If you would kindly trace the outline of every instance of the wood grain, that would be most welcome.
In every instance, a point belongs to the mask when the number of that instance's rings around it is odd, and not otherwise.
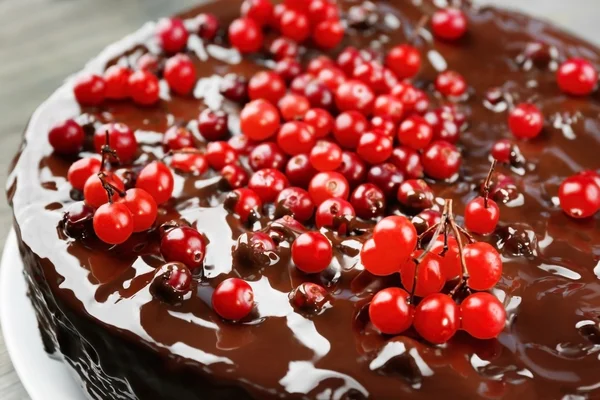
[[[21,134],[31,113],[68,75],[75,72],[89,59],[99,52],[103,47],[133,31],[147,21],[171,14],[201,2],[197,0],[0,0],[0,95],[0,179],[5,183],[8,165],[19,145]],[[579,0],[568,2],[561,0],[488,0],[484,2],[523,9],[529,13],[549,19],[597,43],[600,26],[597,22],[597,0]],[[6,400],[29,399],[12,367],[0,333],[0,399]],[[0,244],[3,248],[6,235],[12,223],[11,212],[5,201],[0,201],[0,221],[4,227],[0,233]],[[226,4],[228,0],[219,0]]]

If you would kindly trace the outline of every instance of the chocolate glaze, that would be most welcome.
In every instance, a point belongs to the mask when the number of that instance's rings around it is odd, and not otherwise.
[[[9,181],[8,196],[13,209],[31,295],[47,350],[61,355],[76,370],[91,398],[106,399],[332,398],[336,399],[447,398],[595,398],[600,397],[600,280],[600,218],[576,221],[561,213],[555,196],[562,179],[583,169],[600,168],[597,153],[600,144],[599,97],[571,98],[561,94],[555,83],[556,60],[582,55],[600,68],[600,52],[595,47],[538,20],[514,12],[465,6],[469,19],[469,33],[457,43],[434,42],[425,30],[416,42],[425,59],[416,84],[430,92],[436,70],[447,66],[465,75],[471,94],[461,105],[468,116],[469,129],[460,136],[464,161],[457,183],[433,183],[438,207],[442,198],[453,198],[459,217],[466,201],[474,196],[489,167],[488,152],[494,140],[509,136],[506,124],[507,101],[533,99],[547,117],[544,132],[535,140],[518,143],[525,164],[501,171],[515,180],[515,187],[502,209],[498,231],[485,239],[500,248],[504,263],[503,279],[494,291],[505,303],[510,318],[506,328],[497,340],[480,341],[460,333],[445,346],[431,347],[412,332],[393,338],[380,335],[369,325],[365,307],[376,290],[399,283],[398,277],[377,278],[363,271],[357,257],[360,246],[370,233],[340,237],[329,232],[335,247],[335,267],[316,277],[303,276],[290,263],[289,243],[283,240],[270,264],[251,272],[231,260],[237,237],[249,230],[221,204],[226,196],[217,176],[199,178],[176,175],[175,197],[160,211],[160,222],[184,217],[208,238],[204,276],[195,283],[195,293],[177,307],[152,298],[149,286],[156,268],[163,264],[158,249],[158,232],[139,234],[113,250],[93,238],[69,239],[58,226],[68,205],[73,202],[65,174],[72,161],[53,154],[46,138],[49,127],[57,121],[86,113],[82,120],[124,122],[135,130],[141,149],[136,166],[162,155],[161,136],[171,124],[193,121],[204,107],[223,107],[230,115],[230,130],[237,134],[237,107],[222,101],[217,89],[222,76],[232,71],[248,77],[263,67],[261,55],[242,59],[217,43],[203,47],[195,36],[191,42],[201,80],[194,99],[164,96],[156,107],[142,108],[127,102],[110,102],[99,108],[80,109],[73,97],[71,79],[34,112]],[[406,41],[421,17],[434,11],[433,1],[376,1],[377,8],[363,21],[355,22],[346,43],[359,47],[386,48]],[[209,307],[212,289],[228,276],[244,276],[254,288],[258,308],[247,321],[237,325],[221,321]],[[85,71],[102,72],[110,63],[125,62],[153,49],[151,24],[111,47],[86,66]],[[331,306],[315,316],[293,311],[287,294],[306,279],[322,283],[331,294]],[[239,0],[202,7],[182,15],[188,19],[203,11],[216,12],[224,25],[237,16]],[[492,104],[485,99],[486,90],[499,86],[505,94]],[[550,52],[549,58],[531,51],[534,42],[542,42]],[[255,222],[254,229],[266,227],[266,217]],[[280,227],[281,238],[295,233]]]

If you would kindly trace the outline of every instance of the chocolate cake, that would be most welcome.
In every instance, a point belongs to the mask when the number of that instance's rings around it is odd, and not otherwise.
[[[434,0],[288,1],[273,8],[268,1],[247,1],[240,14],[241,1],[221,0],[145,27],[106,49],[34,111],[7,185],[28,286],[45,349],[68,363],[91,399],[432,399],[436,398],[579,399],[600,397],[600,187],[598,180],[600,137],[600,105],[596,88],[599,49],[545,22],[515,12],[461,2],[452,10]],[[474,263],[467,270],[469,246],[478,243],[496,256],[494,270],[477,279]],[[408,229],[382,247],[376,236],[385,216]],[[400,296],[387,312],[377,314],[375,294]],[[484,299],[492,307],[474,314],[471,299]],[[449,302],[441,318],[424,304]],[[451,264],[459,271],[442,277],[441,268]],[[434,244],[433,229],[448,243]]]

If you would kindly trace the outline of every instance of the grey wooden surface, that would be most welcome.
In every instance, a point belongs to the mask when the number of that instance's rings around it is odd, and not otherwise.
[[[68,75],[76,71],[90,58],[99,52],[103,47],[133,31],[145,22],[202,2],[198,0],[0,0],[0,180],[5,184],[8,165],[19,144],[22,132],[30,114],[61,82]],[[486,0],[486,2],[523,9],[529,13],[547,18],[595,42],[599,42],[600,26],[597,22],[600,13],[597,0]],[[0,400],[29,399],[12,367],[0,331]],[[11,212],[5,201],[0,200],[0,248],[4,247],[4,241],[12,223]],[[225,3],[229,0],[218,0]]]

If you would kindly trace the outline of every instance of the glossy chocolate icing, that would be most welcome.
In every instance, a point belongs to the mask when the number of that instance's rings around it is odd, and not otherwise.
[[[215,44],[205,46],[194,36],[191,42],[201,80],[195,93],[204,100],[167,96],[157,106],[142,109],[129,102],[110,102],[99,108],[78,109],[70,80],[33,114],[9,182],[8,194],[13,210],[32,298],[48,351],[59,351],[80,376],[92,399],[308,398],[358,399],[427,398],[595,398],[600,396],[600,218],[577,221],[566,216],[557,205],[557,188],[564,178],[583,169],[599,168],[600,131],[598,95],[573,99],[560,93],[555,83],[556,60],[581,55],[600,67],[600,52],[595,47],[538,20],[514,12],[465,6],[469,19],[469,34],[454,44],[434,41],[425,29],[415,43],[424,54],[424,65],[415,83],[429,92],[437,69],[451,68],[466,76],[470,97],[459,105],[468,116],[469,126],[459,142],[465,159],[457,183],[432,183],[437,199],[453,198],[459,221],[465,202],[474,196],[489,167],[488,153],[493,141],[508,136],[506,121],[507,101],[533,99],[547,118],[541,137],[518,145],[525,161],[521,167],[500,171],[514,179],[516,187],[502,207],[498,231],[484,239],[498,246],[504,259],[504,275],[494,292],[506,305],[510,322],[497,340],[478,341],[461,332],[446,345],[431,347],[412,332],[393,338],[380,335],[370,325],[364,309],[375,292],[386,285],[399,284],[397,277],[377,278],[363,271],[357,257],[360,246],[370,233],[341,237],[328,233],[335,246],[335,268],[315,277],[305,277],[290,264],[289,242],[283,241],[269,263],[257,269],[231,261],[237,237],[249,230],[222,206],[227,193],[222,191],[218,175],[200,178],[177,175],[174,197],[160,212],[160,222],[183,217],[209,238],[203,278],[198,280],[192,296],[175,307],[152,298],[149,286],[156,268],[163,264],[158,249],[158,233],[140,234],[113,250],[94,239],[70,240],[58,226],[66,208],[73,201],[65,174],[72,161],[53,154],[47,139],[48,128],[57,121],[84,113],[95,122],[120,121],[135,129],[141,150],[135,165],[162,156],[161,136],[171,124],[193,121],[204,106],[225,108],[230,115],[231,133],[237,134],[237,107],[218,96],[218,82],[228,71],[248,76],[263,68],[261,55],[238,59],[237,53]],[[344,41],[357,47],[386,48],[406,41],[423,15],[430,15],[435,8],[432,1],[377,1],[376,26],[359,24]],[[238,275],[252,282],[258,309],[246,323],[234,324],[221,321],[209,306],[212,290],[222,279]],[[151,24],[111,47],[86,66],[86,71],[102,72],[108,64],[132,59],[153,48]],[[316,316],[293,310],[287,294],[307,279],[319,281],[331,292],[331,306]],[[237,16],[239,1],[221,1],[183,14],[191,25],[193,16],[206,10],[218,14],[223,25]],[[550,53],[544,61],[525,53],[534,42],[546,43]],[[494,105],[483,96],[491,87],[500,87],[507,95]],[[267,226],[263,218],[253,228]],[[358,2],[341,2],[345,9]]]

